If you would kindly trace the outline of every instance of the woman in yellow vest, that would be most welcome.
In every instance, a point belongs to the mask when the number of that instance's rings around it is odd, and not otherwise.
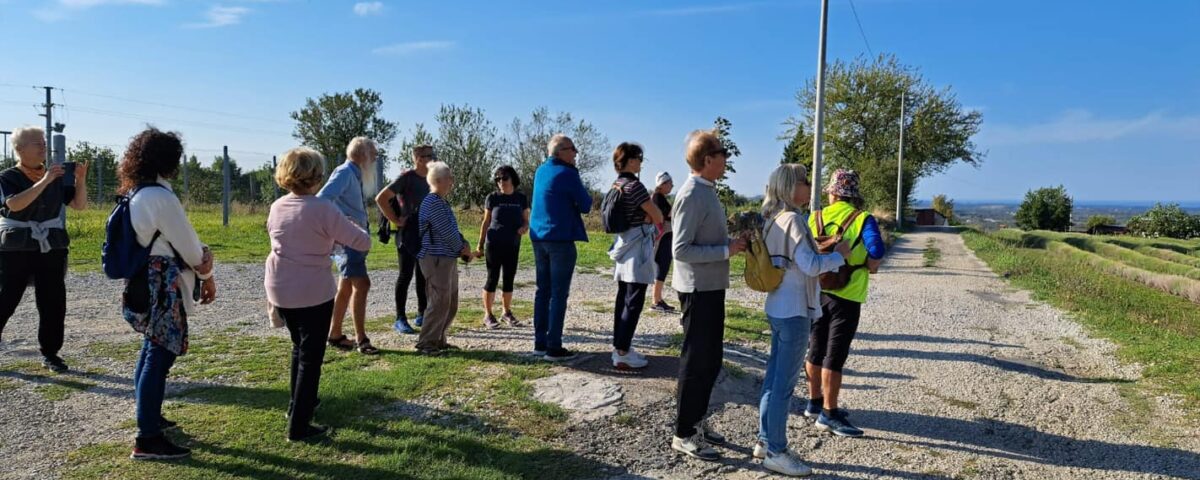
[[[854,269],[849,282],[841,289],[823,291],[821,300],[823,315],[811,325],[806,370],[811,398],[803,416],[810,418],[816,417],[816,427],[840,436],[861,437],[864,432],[850,424],[847,412],[837,405],[842,382],[842,370],[859,323],[862,304],[866,302],[869,274],[875,273],[885,253],[885,247],[876,219],[863,211],[863,200],[858,188],[860,176],[852,170],[839,169],[834,172],[826,189],[829,204],[817,215],[810,216],[809,225],[815,236],[840,234],[852,245],[847,264]]]

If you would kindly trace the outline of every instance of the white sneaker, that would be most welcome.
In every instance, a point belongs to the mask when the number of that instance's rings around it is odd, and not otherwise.
[[[752,458],[761,460],[767,458],[768,454],[767,449],[765,444],[761,441],[756,442],[752,454]]]
[[[628,351],[627,357],[628,356],[634,356],[642,360],[647,360],[647,357],[640,352],[637,351],[631,346]]]
[[[701,434],[698,432],[692,436],[687,438],[682,438],[673,436],[672,441],[672,448],[689,456],[703,460],[709,461],[713,461],[720,458],[719,453],[705,442]]]
[[[802,477],[812,475],[812,469],[801,461],[798,456],[789,449],[781,453],[777,454],[767,454],[767,458],[763,462],[763,467],[767,469],[784,475]]]
[[[621,370],[641,369],[648,365],[648,361],[643,357],[639,357],[631,350],[625,355],[620,355],[615,349],[611,356],[614,368]]]

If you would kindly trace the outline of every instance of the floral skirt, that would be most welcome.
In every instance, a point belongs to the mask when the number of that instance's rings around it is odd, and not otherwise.
[[[127,281],[125,291],[122,297],[122,309],[125,320],[130,323],[134,330],[145,335],[148,340],[167,349],[176,355],[184,355],[188,348],[188,327],[179,278],[181,271],[174,258],[162,256],[150,256],[143,277],[139,275]]]

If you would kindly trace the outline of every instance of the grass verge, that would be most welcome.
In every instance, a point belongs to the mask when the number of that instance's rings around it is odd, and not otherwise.
[[[923,266],[927,268],[936,266],[941,257],[941,251],[937,246],[937,241],[931,237],[927,241],[923,255]]]

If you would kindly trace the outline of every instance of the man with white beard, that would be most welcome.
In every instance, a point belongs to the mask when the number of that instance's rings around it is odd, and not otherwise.
[[[340,246],[342,253],[336,257],[340,278],[334,303],[333,316],[328,340],[331,346],[344,350],[355,348],[361,353],[371,355],[379,353],[378,349],[371,345],[365,331],[366,299],[371,285],[366,266],[366,252]],[[333,202],[346,216],[365,230],[370,231],[367,211],[364,204],[364,198],[373,198],[376,185],[376,167],[377,147],[371,139],[364,137],[356,137],[349,142],[346,151],[347,160],[332,171],[326,184],[318,193],[318,197]],[[348,307],[350,308],[356,335],[353,342],[342,333],[342,323]]]

